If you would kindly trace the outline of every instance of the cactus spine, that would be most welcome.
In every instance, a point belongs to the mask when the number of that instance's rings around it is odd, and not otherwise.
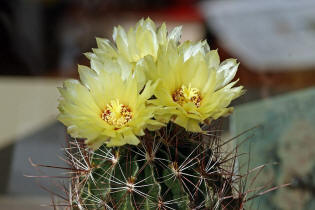
[[[188,133],[182,128],[172,124],[158,132],[147,132],[138,146],[127,145],[120,147],[109,148],[104,145],[95,151],[90,150],[79,140],[72,140],[66,151],[69,162],[72,166],[74,174],[71,179],[71,188],[70,203],[73,209],[147,209],[229,209],[240,209],[241,202],[233,196],[232,188],[236,180],[232,168],[222,167],[231,156],[223,156],[220,138],[217,137],[217,133],[213,133],[211,137],[204,134]]]

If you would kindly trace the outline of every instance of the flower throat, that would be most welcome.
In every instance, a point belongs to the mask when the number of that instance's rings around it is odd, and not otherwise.
[[[181,88],[177,89],[173,92],[172,97],[174,101],[175,102],[181,105],[185,104],[186,103],[192,102],[197,108],[200,107],[201,101],[201,95],[199,89],[190,87],[192,86],[191,85],[190,83],[188,87],[186,85],[182,85]]]
[[[128,123],[132,118],[132,114],[131,110],[127,105],[121,104],[120,103],[118,99],[117,100],[113,100],[108,104],[106,106],[105,110],[102,112],[101,117],[101,118],[109,124],[115,127],[115,129],[118,129],[122,127]]]

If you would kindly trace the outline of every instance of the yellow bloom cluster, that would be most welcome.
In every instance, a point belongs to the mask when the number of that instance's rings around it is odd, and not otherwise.
[[[194,43],[187,41],[180,44],[181,27],[176,27],[169,34],[164,23],[158,29],[150,18],[140,21],[126,33],[122,27],[114,28],[113,38],[114,45],[109,40],[97,38],[97,48],[91,53],[85,54],[90,61],[90,67],[79,66],[80,81],[76,80],[65,81],[63,87],[59,89],[62,96],[59,106],[60,113],[59,120],[66,125],[71,136],[77,138],[85,138],[88,145],[94,149],[105,143],[108,146],[121,146],[125,144],[137,145],[139,141],[138,137],[144,135],[144,129],[156,130],[170,122],[177,124],[192,132],[202,132],[200,126],[207,121],[228,115],[234,109],[228,106],[232,100],[240,96],[243,92],[242,87],[233,87],[237,81],[231,82],[237,72],[238,64],[235,59],[228,59],[220,63],[220,59],[216,50],[211,50],[206,41]]]

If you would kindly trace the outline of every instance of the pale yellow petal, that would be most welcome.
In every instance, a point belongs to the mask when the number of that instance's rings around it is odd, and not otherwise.
[[[220,64],[220,56],[219,58],[218,50],[212,50],[206,55],[206,59],[208,64],[208,68],[211,69],[218,69]]]
[[[164,22],[159,28],[157,34],[157,38],[160,44],[164,44],[163,45],[167,43],[167,32],[166,25]]]
[[[225,86],[226,85],[234,78],[238,68],[239,64],[239,63],[236,62],[236,59],[227,59],[221,63],[217,71],[217,82],[216,89],[219,89]]]
[[[176,42],[179,42],[181,37],[182,31],[182,26],[178,26],[176,27],[169,33],[168,38],[170,40],[172,40]]]

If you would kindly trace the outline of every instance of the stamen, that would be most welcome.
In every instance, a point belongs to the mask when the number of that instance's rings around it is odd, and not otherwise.
[[[107,104],[105,110],[102,112],[101,117],[104,121],[105,121],[110,125],[112,125],[116,128],[114,129],[119,129],[128,123],[132,118],[132,114],[131,110],[127,105],[121,104],[120,104],[118,98],[117,100],[113,100],[109,103],[111,104]]]
[[[190,87],[192,86],[191,85],[190,83],[189,86],[182,85],[181,88],[178,89],[173,92],[172,97],[175,102],[181,105],[185,104],[186,103],[193,102],[197,108],[200,107],[201,103],[201,95],[199,89]]]

